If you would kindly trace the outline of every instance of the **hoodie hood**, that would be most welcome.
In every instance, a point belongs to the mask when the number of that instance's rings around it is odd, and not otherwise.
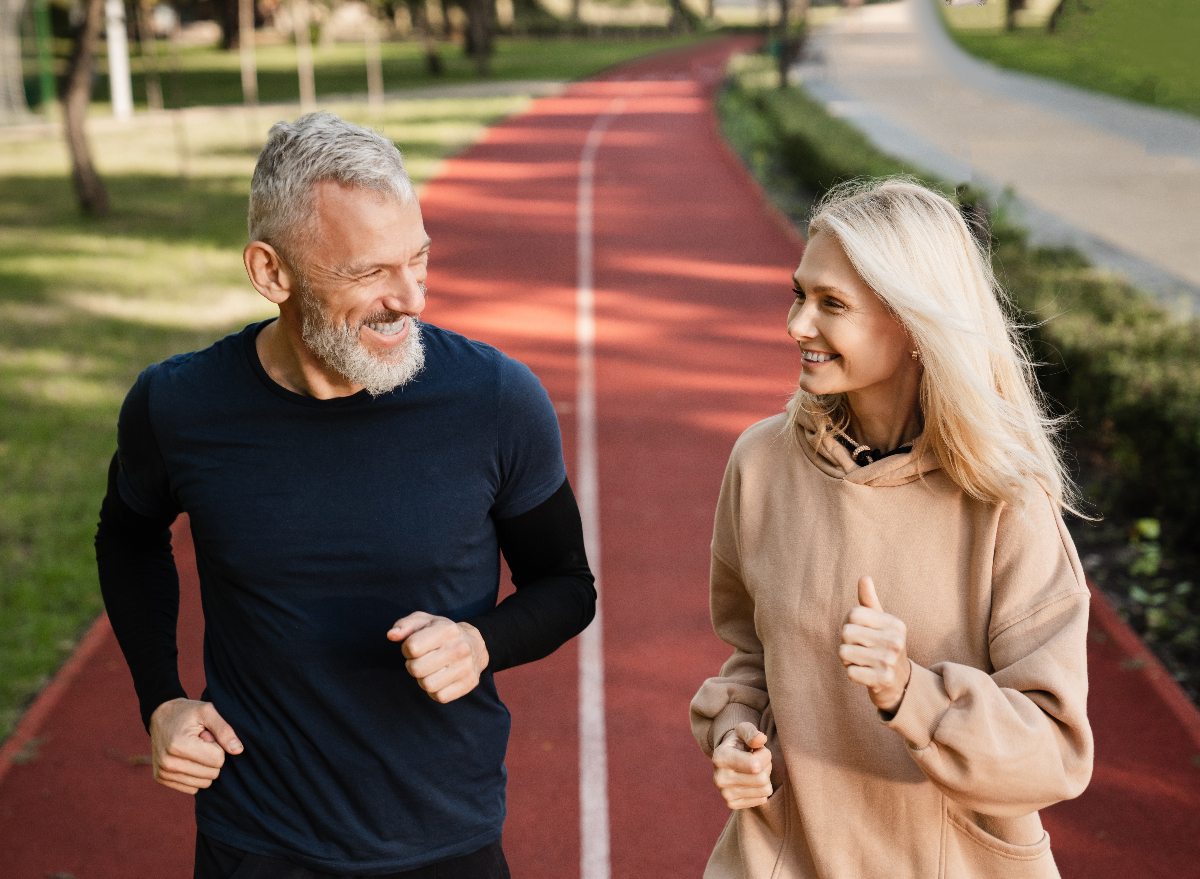
[[[810,414],[800,411],[797,418],[800,434],[797,439],[802,449],[816,467],[829,476],[857,484],[876,487],[889,487],[902,485],[912,482],[933,471],[943,468],[934,450],[924,447],[921,436],[915,440],[912,451],[885,457],[864,467],[857,464],[842,444],[828,431],[818,442],[818,432]]]

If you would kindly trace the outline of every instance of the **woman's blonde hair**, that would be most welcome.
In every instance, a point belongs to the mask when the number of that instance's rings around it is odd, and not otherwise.
[[[881,180],[851,181],[829,191],[814,208],[808,235],[827,234],[836,238],[859,274],[909,333],[924,367],[918,395],[925,426],[918,451],[932,449],[949,475],[966,494],[985,501],[1022,505],[1031,479],[1040,485],[1060,508],[1076,511],[1078,494],[1064,467],[1054,438],[1060,421],[1049,416],[1011,302],[994,277],[988,256],[953,203],[907,177]],[[818,426],[818,435],[847,428],[850,413],[843,395],[816,396],[799,389],[788,404],[789,422],[795,431],[802,411]]]

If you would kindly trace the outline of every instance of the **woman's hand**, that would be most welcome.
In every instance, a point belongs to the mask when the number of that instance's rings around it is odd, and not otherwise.
[[[771,753],[766,747],[767,736],[748,722],[742,722],[726,734],[713,753],[714,781],[730,809],[736,810],[764,805],[772,793],[770,778],[772,763]]]
[[[906,652],[906,627],[903,621],[883,611],[871,577],[865,576],[858,581],[858,605],[850,611],[842,628],[842,644],[838,652],[849,679],[867,687],[872,701],[879,710],[892,713],[898,710],[911,675],[911,670]]]

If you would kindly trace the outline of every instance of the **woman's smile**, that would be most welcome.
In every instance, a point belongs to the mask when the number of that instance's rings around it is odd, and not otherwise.
[[[802,349],[802,360],[807,364],[817,364],[831,361],[840,357],[840,355],[834,353]]]

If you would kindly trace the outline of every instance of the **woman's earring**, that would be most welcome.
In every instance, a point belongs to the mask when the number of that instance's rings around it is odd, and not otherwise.
[[[916,362],[919,358],[918,351],[914,349],[911,353],[911,359]]]

